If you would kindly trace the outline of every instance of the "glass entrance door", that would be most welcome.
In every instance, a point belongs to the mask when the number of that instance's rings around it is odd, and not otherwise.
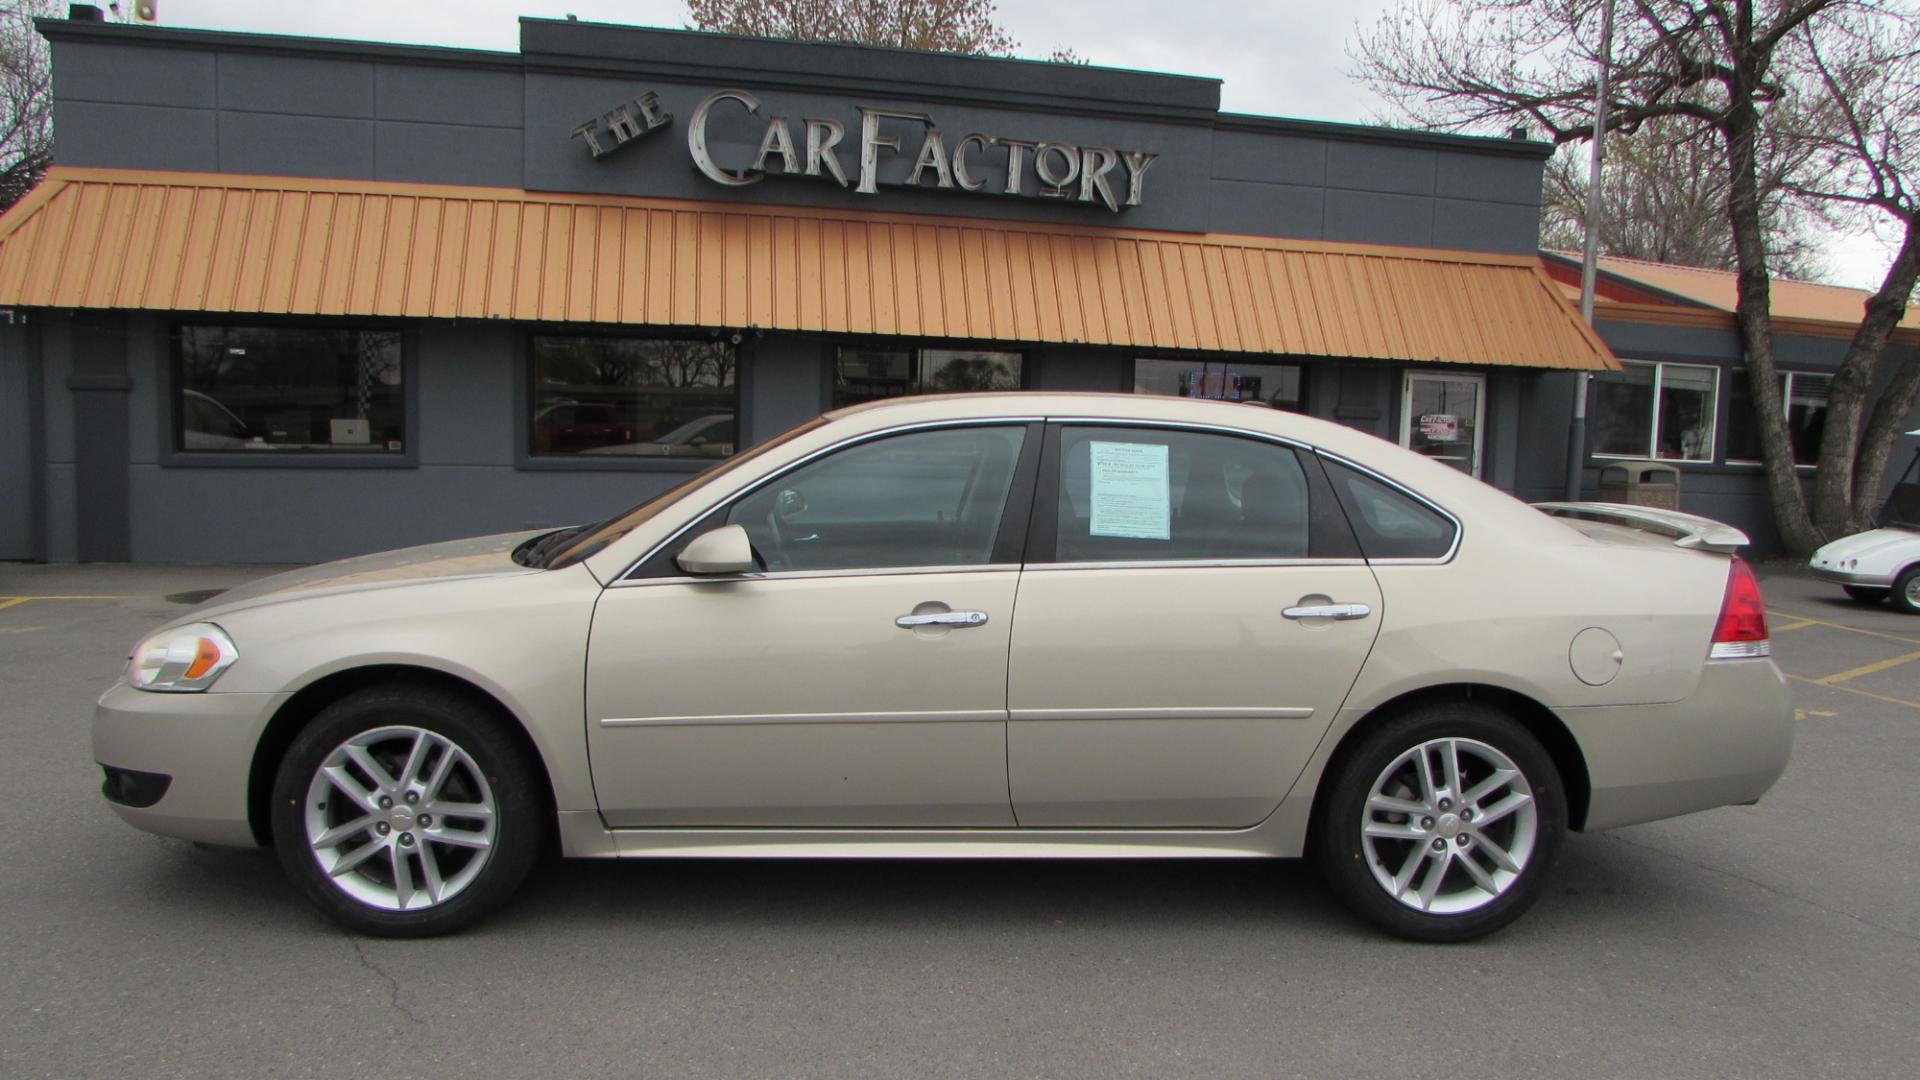
[[[1481,376],[1407,372],[1405,379],[1399,444],[1479,478],[1481,471],[1481,417],[1485,383]]]

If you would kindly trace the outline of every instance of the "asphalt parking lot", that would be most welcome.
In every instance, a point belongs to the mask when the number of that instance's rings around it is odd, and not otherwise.
[[[504,913],[464,936],[418,943],[353,939],[303,907],[266,853],[193,848],[124,827],[100,801],[87,738],[90,707],[141,632],[182,609],[167,596],[225,587],[261,573],[260,568],[0,565],[0,814],[0,1076],[849,1076],[1887,1076],[1909,1072],[1920,1050],[1920,746],[1920,619],[1850,603],[1833,587],[1782,573],[1765,578],[1778,662],[1792,677],[1800,724],[1794,764],[1766,801],[1612,833],[1573,837],[1540,907],[1506,932],[1469,946],[1421,947],[1381,938],[1338,909],[1307,866],[1290,863],[551,863]]]

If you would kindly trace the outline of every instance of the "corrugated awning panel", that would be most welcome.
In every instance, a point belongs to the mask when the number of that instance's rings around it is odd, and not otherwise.
[[[572,196],[465,187],[58,168],[0,221],[0,304],[36,307],[483,319],[769,329],[989,341],[1080,343],[1155,349],[1287,354],[1598,370],[1617,365],[1533,258],[1345,245],[629,198]]]

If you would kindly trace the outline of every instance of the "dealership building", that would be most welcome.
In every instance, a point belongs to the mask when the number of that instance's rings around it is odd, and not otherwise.
[[[1588,491],[1612,462],[1653,457],[1680,467],[1683,506],[1772,537],[1730,310],[1730,276],[1618,261],[1603,266],[1597,334],[1569,302],[1578,265],[1536,248],[1545,144],[1221,113],[1217,80],[1034,62],[529,19],[514,53],[127,26],[43,19],[53,58],[57,165],[0,223],[0,559],[302,562],[466,535],[596,519],[667,488],[732,453],[835,406],[910,393],[1033,388],[1204,396],[1310,413],[1410,446],[1529,500],[1561,495],[1575,388],[1591,374]],[[1775,295],[1795,443],[1817,442],[1827,383],[1864,294],[1788,285]],[[1911,316],[1882,365],[1883,378],[1920,344]]]

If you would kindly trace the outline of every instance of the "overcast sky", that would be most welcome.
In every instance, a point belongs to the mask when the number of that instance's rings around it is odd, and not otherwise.
[[[1221,78],[1225,111],[1364,123],[1375,118],[1380,107],[1366,88],[1348,77],[1345,47],[1357,23],[1372,23],[1387,0],[1000,0],[1000,21],[1021,44],[1021,55],[1039,57],[1069,47],[1094,64]],[[312,35],[513,51],[518,49],[518,19],[521,15],[683,28],[687,21],[682,0],[158,0],[162,25],[256,32]],[[1827,257],[1835,283],[1875,287],[1890,258],[1890,250],[1866,237],[1840,240]]]

